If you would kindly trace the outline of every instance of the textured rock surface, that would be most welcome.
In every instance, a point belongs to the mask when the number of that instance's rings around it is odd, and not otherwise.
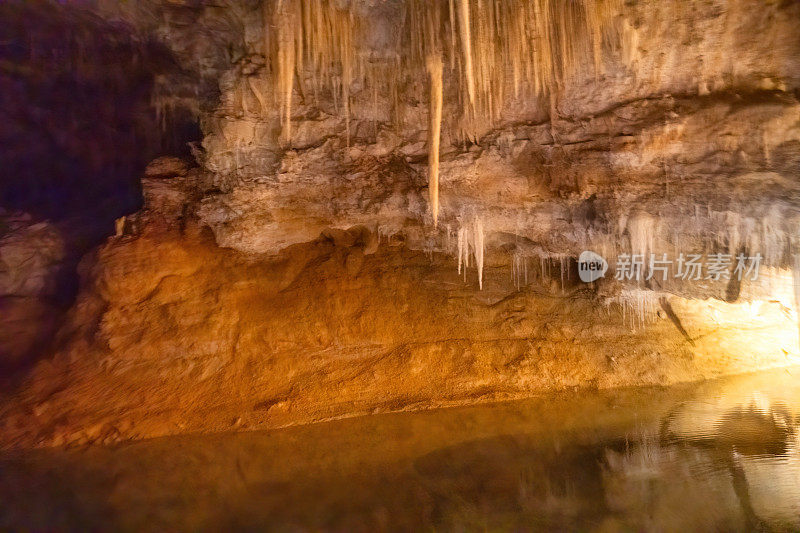
[[[610,29],[598,74],[586,64],[578,76],[566,78],[550,104],[533,99],[508,100],[498,120],[482,125],[474,144],[462,145],[446,128],[442,146],[441,195],[443,225],[438,235],[432,235],[425,188],[427,152],[427,88],[416,78],[398,80],[402,94],[396,110],[391,95],[357,84],[350,88],[350,125],[347,129],[341,103],[326,92],[307,94],[313,74],[299,71],[293,94],[291,150],[281,143],[282,127],[268,58],[264,57],[264,10],[260,2],[231,0],[223,3],[150,1],[127,7],[101,2],[105,12],[129,21],[146,34],[156,35],[174,54],[184,70],[194,72],[202,80],[193,95],[172,77],[155,100],[164,109],[183,106],[199,116],[206,136],[197,155],[210,177],[197,213],[214,231],[220,245],[250,252],[273,253],[290,244],[307,241],[325,228],[363,224],[390,234],[403,232],[414,248],[443,247],[445,226],[455,227],[476,214],[483,218],[489,244],[513,233],[548,252],[575,255],[588,244],[626,240],[627,219],[639,210],[661,218],[663,229],[684,226],[688,215],[704,209],[706,220],[681,230],[680,240],[702,244],[727,240],[730,228],[713,227],[712,217],[765,218],[779,198],[776,217],[787,220],[783,240],[793,240],[797,203],[796,178],[800,164],[797,91],[800,86],[800,44],[796,37],[800,7],[794,2],[744,0],[625,2]],[[404,24],[399,3],[354,2],[356,13],[369,19],[365,49],[377,58],[397,53],[387,36]],[[445,123],[456,121],[461,113],[457,95],[445,94]],[[675,235],[661,234],[663,249],[676,248]],[[584,216],[589,200],[599,216],[589,225]]]
[[[144,210],[129,217],[124,235],[110,241],[82,263],[83,290],[59,336],[56,357],[39,365],[2,409],[2,445],[23,446],[95,442],[196,431],[280,426],[385,410],[411,409],[529,395],[540,391],[577,386],[605,387],[671,383],[798,362],[797,305],[790,267],[800,274],[800,101],[800,43],[797,38],[800,3],[788,2],[674,0],[667,2],[628,2],[615,24],[618,45],[605,51],[602,73],[569,79],[549,103],[537,101],[509,102],[499,119],[468,144],[445,134],[442,146],[439,226],[434,230],[427,203],[427,112],[424,85],[403,94],[403,120],[392,126],[388,96],[353,85],[349,139],[341,108],[325,92],[315,101],[294,86],[291,142],[281,142],[282,126],[262,50],[262,12],[257,2],[151,4],[157,11],[122,13],[146,31],[162,31],[162,40],[183,61],[193,60],[206,89],[176,97],[200,116],[206,137],[195,151],[200,168],[165,159],[152,164],[143,181]],[[574,258],[588,247],[612,260],[620,253],[761,253],[764,257],[764,283],[745,285],[702,279],[696,283],[622,284],[609,279],[589,286],[576,283]],[[457,231],[468,228],[486,239],[484,286],[480,291],[474,264],[457,272]],[[381,11],[375,26],[392,28],[392,9]],[[445,98],[445,118],[458,116],[455,100]]]
[[[774,208],[785,222],[781,234],[789,241],[796,232],[797,176],[800,163],[800,111],[796,92],[800,84],[800,46],[796,38],[797,3],[778,2],[628,2],[616,27],[620,46],[606,55],[601,77],[576,77],[556,96],[555,115],[522,101],[510,106],[499,121],[489,127],[475,145],[461,146],[445,138],[441,168],[442,233],[448,223],[453,229],[476,214],[482,217],[490,245],[513,233],[550,253],[577,255],[585,247],[615,241],[624,251],[628,218],[640,210],[661,220],[661,250],[674,250],[681,240],[702,247],[708,242],[728,240],[730,227],[715,227],[711,220],[730,212],[740,218],[764,219]],[[345,146],[343,118],[324,100],[315,105],[296,94],[291,151],[280,148],[278,115],[261,105],[259,95],[269,94],[256,63],[248,56],[249,69],[238,65],[223,81],[220,107],[205,119],[204,164],[223,191],[205,197],[198,216],[215,231],[219,244],[244,251],[273,253],[290,243],[303,242],[325,227],[364,224],[390,234],[404,232],[414,248],[443,247],[444,234],[432,235],[426,197],[427,109],[406,100],[406,119],[397,130],[373,111],[389,109],[388,97],[353,93],[350,146]],[[458,115],[457,103],[446,100],[445,116]],[[706,218],[688,227],[687,214]],[[598,217],[585,220],[588,201]]]
[[[69,343],[55,360],[39,366],[17,397],[2,408],[4,446],[48,445],[147,437],[193,431],[275,427],[363,413],[431,407],[524,396],[541,391],[581,386],[606,387],[645,384],[665,384],[800,362],[795,323],[779,302],[752,305],[672,298],[671,307],[679,314],[691,340],[684,338],[664,314],[633,330],[619,307],[607,307],[604,300],[582,286],[562,289],[538,282],[519,293],[509,280],[507,268],[488,268],[483,292],[466,287],[445,256],[410,251],[399,245],[385,245],[369,256],[359,228],[350,235],[323,236],[311,243],[290,247],[273,261],[259,260],[216,247],[209,235],[189,231],[151,232],[110,242],[84,263],[85,288],[61,337]]]
[[[45,346],[55,327],[60,310],[56,304],[60,290],[59,284],[63,281],[63,272],[66,255],[64,242],[60,233],[54,226],[46,222],[35,222],[26,214],[0,215],[0,366],[13,367]]]
[[[64,243],[57,229],[47,222],[33,222],[28,215],[2,216],[3,232],[0,236],[0,295],[21,297],[54,296],[58,289],[56,285],[60,267],[65,256]]]

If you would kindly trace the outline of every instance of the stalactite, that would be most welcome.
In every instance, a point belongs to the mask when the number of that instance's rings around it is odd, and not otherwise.
[[[629,219],[627,229],[630,237],[631,245],[631,250],[633,254],[640,254],[645,256],[649,253],[654,252],[655,242],[655,237],[658,232],[658,220],[649,214],[639,213]]]
[[[517,252],[512,255],[512,284],[519,290],[524,286],[528,286],[528,267],[527,256]]]
[[[278,18],[277,30],[278,34],[278,57],[277,66],[278,70],[277,83],[281,100],[283,135],[284,141],[287,145],[291,145],[291,113],[296,54],[296,47],[303,39],[298,39],[296,31],[298,23],[296,16],[295,4],[289,0],[278,0],[277,14]]]
[[[458,273],[461,274],[462,268],[462,263],[464,256],[466,235],[465,228],[461,227],[458,231],[457,242],[458,250]],[[466,268],[466,266],[463,267]]]
[[[329,88],[335,101],[341,99],[345,118],[345,126],[348,145],[350,137],[350,92],[352,84],[360,70],[356,44],[357,22],[351,7],[340,7],[334,0],[278,0],[274,2],[264,1],[264,48],[270,68],[264,69],[275,73],[274,81],[280,107],[284,142],[289,143],[291,138],[291,110],[295,76],[302,74],[306,65],[311,69],[313,94],[317,96],[323,87]]]
[[[484,264],[484,256],[485,248],[483,223],[480,218],[476,217],[474,224],[474,250],[477,270],[478,272],[479,287],[482,291],[482,283]]]
[[[428,70],[430,77],[430,109],[429,150],[429,190],[431,211],[435,228],[438,224],[439,202],[439,161],[440,139],[443,97],[443,91],[442,74],[443,68],[441,55],[431,55],[428,59]]]
[[[655,317],[658,309],[660,294],[654,291],[641,289],[626,289],[621,290],[620,294],[608,300],[606,304],[618,304],[621,309],[624,322],[628,322],[633,329],[638,329],[644,327],[651,319]]]
[[[450,39],[450,47],[451,53],[449,54],[450,58],[450,69],[454,71],[456,68],[456,54],[452,52],[455,51],[457,39],[455,3],[455,0],[448,0],[449,29]]]
[[[346,13],[348,18],[347,22],[339,26],[342,42],[341,47],[344,53],[341,54],[342,77],[342,97],[345,113],[346,147],[350,147],[351,132],[350,127],[351,118],[350,97],[350,89],[353,79],[353,55],[352,30],[353,14],[351,10]]]
[[[472,44],[470,14],[469,0],[459,0],[459,12],[460,34],[462,46],[462,52],[464,60],[464,67],[467,85],[467,90],[470,106],[474,108],[475,102],[475,86],[473,65],[472,52]]]
[[[576,76],[593,59],[595,75],[600,71],[603,41],[612,34],[607,30],[622,0],[450,0],[446,1],[406,0],[406,15],[398,31],[396,51],[376,58],[373,50],[365,48],[364,27],[370,23],[358,3],[332,0],[264,0],[264,51],[268,61],[266,71],[273,76],[285,144],[291,144],[294,79],[298,78],[298,91],[302,97],[304,84],[311,83],[315,100],[326,89],[343,116],[346,142],[350,146],[351,130],[351,92],[355,87],[385,90],[392,104],[392,116],[397,126],[402,119],[402,87],[409,86],[416,92],[420,84],[407,84],[408,79],[419,80],[422,69],[427,69],[431,83],[430,173],[431,185],[438,179],[436,152],[444,129],[450,139],[477,142],[480,135],[500,119],[511,95],[515,98],[541,98],[551,104],[551,121],[556,119],[556,95],[570,77]],[[442,121],[445,94],[457,95],[453,105],[457,112]],[[432,186],[430,198],[434,224],[438,221],[437,187]],[[455,84],[450,92],[444,86],[444,79]],[[445,64],[449,65],[449,73],[443,72]]]
[[[252,77],[248,77],[248,82],[250,87],[252,91],[259,103],[262,113],[267,113],[269,110],[269,106],[267,100],[264,95],[260,87],[258,87],[256,79]]]
[[[462,222],[457,234],[458,273],[463,274],[466,282],[466,271],[470,264],[470,255],[472,255],[474,260],[478,275],[479,289],[482,289],[485,251],[485,238],[483,222],[479,217],[473,216],[470,222]]]
[[[600,67],[603,40],[611,34],[606,30],[618,9],[621,0],[452,0],[446,3],[423,0],[407,0],[407,20],[398,30],[398,55],[402,60],[393,65],[390,53],[383,60],[404,77],[414,78],[424,69],[429,55],[444,52],[453,75],[451,79],[457,83],[462,116],[452,122],[477,125],[497,119],[505,105],[507,87],[512,87],[515,97],[541,96],[556,89],[570,76],[577,72],[585,59],[593,58],[596,74]],[[265,7],[272,4],[273,14],[265,17],[266,51],[270,60],[277,63],[270,70],[278,75],[284,114],[291,72],[309,67],[315,94],[324,86],[332,90],[334,98],[340,99],[344,115],[350,115],[350,86],[363,76],[374,76],[380,69],[364,69],[361,31],[363,12],[356,12],[355,4],[328,0],[266,0]],[[376,87],[375,81],[387,81],[369,79],[364,85]]]

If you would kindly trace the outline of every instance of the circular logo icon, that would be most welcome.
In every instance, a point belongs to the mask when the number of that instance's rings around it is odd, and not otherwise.
[[[604,276],[608,268],[608,263],[602,256],[591,251],[584,251],[579,255],[578,264],[579,276],[582,281],[587,283],[592,282]]]

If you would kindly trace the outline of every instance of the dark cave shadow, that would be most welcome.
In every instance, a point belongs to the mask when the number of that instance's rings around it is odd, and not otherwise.
[[[148,162],[161,155],[191,156],[189,143],[203,138],[197,119],[185,110],[176,109],[163,124],[158,121],[152,101],[157,77],[168,74],[191,86],[194,74],[182,71],[170,49],[151,38],[144,39],[125,23],[106,20],[93,13],[86,4],[39,0],[0,2],[0,108],[0,167],[4,171],[0,186],[0,210],[29,212],[35,221],[48,220],[55,225],[64,238],[67,255],[56,281],[58,292],[42,301],[53,306],[57,325],[61,325],[79,290],[78,262],[87,253],[114,233],[114,219],[140,210],[143,203],[140,179]],[[26,374],[35,363],[53,353],[52,336],[39,342],[20,363],[0,369],[0,378],[8,384]]]

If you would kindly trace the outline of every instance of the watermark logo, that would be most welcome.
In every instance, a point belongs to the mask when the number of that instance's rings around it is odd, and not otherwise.
[[[676,260],[669,259],[665,253],[659,257],[651,253],[649,259],[643,254],[620,254],[616,260],[616,270],[615,279],[622,281],[633,280],[637,281],[654,279],[664,281],[670,278],[695,281],[704,280],[718,281],[723,280],[729,280],[733,277],[740,281],[746,279],[753,281],[758,280],[759,268],[763,258],[759,252],[754,256],[739,254],[734,257],[730,254],[718,253],[708,254],[704,259],[702,254],[686,254],[680,253]]]
[[[616,258],[614,278],[620,281],[638,281],[656,279],[664,282],[670,278],[695,281],[704,280],[717,281],[735,278],[739,280],[748,279],[755,282],[758,278],[759,270],[763,258],[759,252],[753,256],[712,253],[704,258],[701,254],[680,254],[675,260],[669,259],[665,253],[659,257],[652,253],[648,258],[643,254],[629,254],[623,253]],[[607,262],[602,256],[591,251],[583,251],[578,258],[578,270],[581,281],[588,283],[604,277],[609,267]]]
[[[595,281],[604,276],[608,268],[608,263],[603,257],[591,251],[586,250],[581,253],[578,260],[578,269],[580,280],[587,283]]]

